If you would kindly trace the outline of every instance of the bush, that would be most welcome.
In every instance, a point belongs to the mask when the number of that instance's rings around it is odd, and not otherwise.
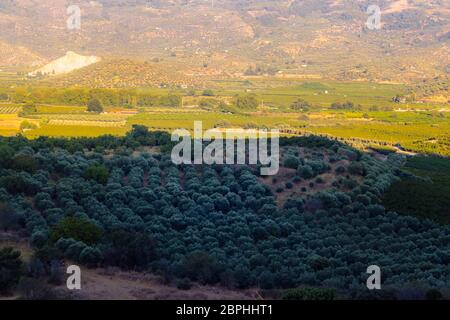
[[[353,163],[349,165],[348,170],[349,173],[353,175],[359,175],[364,176],[366,171],[364,165],[361,163],[357,162],[353,162]]]
[[[257,108],[258,106],[258,102],[255,96],[251,95],[241,95],[236,98],[236,105],[239,109],[246,110],[253,110]]]
[[[19,221],[14,209],[9,205],[5,203],[0,202],[0,228],[4,230],[5,232],[9,230],[17,229],[19,227],[18,223]]]
[[[81,241],[87,244],[93,244],[97,243],[100,239],[102,234],[102,230],[96,225],[88,220],[72,217],[66,217],[57,224],[52,231],[51,240],[56,241],[61,238],[71,238],[76,240]]]
[[[286,156],[283,163],[284,167],[293,169],[297,169],[300,163],[299,159],[291,156]]]
[[[99,249],[91,247],[87,247],[82,250],[82,251],[79,258],[80,262],[90,267],[96,266],[97,264],[101,262],[102,258],[102,255]]]
[[[188,278],[184,278],[177,281],[177,288],[181,290],[190,290],[192,288],[192,284],[191,282]]]
[[[299,166],[298,170],[299,176],[305,179],[309,179],[314,177],[314,172],[311,166],[307,165],[303,165],[305,166]]]
[[[34,232],[33,233],[31,237],[31,243],[34,247],[41,248],[44,246],[48,239],[48,235],[46,232],[40,231],[39,230]]]
[[[219,281],[219,277],[220,267],[214,258],[204,252],[195,252],[187,257],[184,262],[183,267],[183,273],[189,278],[194,281],[198,281],[203,284],[214,284]]]
[[[105,254],[105,262],[109,263],[109,264],[118,266],[125,269],[143,269],[147,268],[152,260],[156,258],[156,243],[150,236],[144,233],[134,232],[129,232],[122,230],[118,230],[112,232],[109,236],[109,240],[111,244],[111,248]]]
[[[89,100],[87,106],[87,110],[88,112],[101,113],[103,112],[103,108],[102,104],[99,99],[93,98]]]
[[[346,172],[346,168],[343,166],[338,166],[335,171],[337,174],[344,174]]]
[[[18,155],[11,159],[10,163],[10,167],[15,170],[18,171],[24,171],[32,173],[36,171],[38,168],[38,163],[36,159],[33,156],[29,155]]]
[[[284,190],[284,188],[282,187],[277,187],[276,190],[277,193],[282,193]]]
[[[291,289],[285,290],[282,296],[282,300],[335,300],[335,289],[309,288],[295,288]]]
[[[302,99],[298,99],[298,100],[292,103],[290,107],[292,110],[301,111],[309,111],[310,107],[311,107],[309,103],[306,101]]]
[[[86,169],[84,175],[85,179],[90,180],[94,180],[99,183],[102,184],[106,184],[108,180],[109,176],[109,172],[107,168],[105,166],[101,165],[92,165]]]
[[[26,116],[28,115],[37,113],[37,109],[34,103],[28,103],[24,105],[23,104],[22,110],[19,114],[19,116]]]
[[[23,131],[24,130],[28,130],[37,129],[38,127],[37,125],[31,122],[24,120],[26,121],[22,121],[20,125],[20,129]]]
[[[0,144],[0,166],[4,167],[8,166],[10,161],[13,157],[15,153],[14,149],[5,144]]]
[[[207,97],[214,96],[214,92],[212,90],[208,89],[206,90],[204,90],[202,94],[204,96],[209,96]]]
[[[0,250],[0,294],[6,294],[10,292],[17,284],[20,278],[21,274],[22,262],[20,258],[21,253],[11,247],[7,247]]]

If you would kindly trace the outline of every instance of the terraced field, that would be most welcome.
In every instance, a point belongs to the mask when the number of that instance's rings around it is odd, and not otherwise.
[[[1,105],[0,103],[0,114],[17,114],[22,109],[21,106],[11,105]]]

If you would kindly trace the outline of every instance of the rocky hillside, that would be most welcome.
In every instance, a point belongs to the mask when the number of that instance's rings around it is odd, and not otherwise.
[[[0,66],[18,66],[35,67],[40,65],[44,63],[45,59],[33,52],[29,49],[25,47],[21,46],[16,46],[8,44],[4,42],[0,41]]]
[[[102,59],[100,57],[92,56],[83,56],[70,51],[69,51],[62,57],[61,57],[30,73],[31,76],[40,75],[56,75],[69,73],[75,70],[77,70],[98,62]]]
[[[19,1],[3,0],[0,5],[0,40],[9,43],[17,43],[51,60],[59,57],[69,50],[86,55],[125,57],[145,59],[173,59],[195,70],[208,69],[210,73],[228,73],[232,75],[241,75],[250,69],[267,70],[280,76],[325,77],[348,80],[397,81],[414,81],[445,74],[449,64],[448,55],[450,44],[450,12],[448,0],[376,0],[381,10],[381,30],[371,30],[366,25],[369,15],[366,10],[374,2],[369,0],[269,0],[264,2],[257,0],[169,0],[116,0],[78,1],[82,13],[80,30],[68,30],[66,26],[68,15],[66,11],[71,2],[64,0]]]

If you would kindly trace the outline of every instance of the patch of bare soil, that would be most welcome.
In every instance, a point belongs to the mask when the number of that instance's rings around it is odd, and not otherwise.
[[[106,299],[119,300],[182,300],[186,299],[193,300],[243,300],[258,299],[259,297],[257,290],[253,289],[238,291],[216,286],[203,286],[194,284],[190,290],[181,290],[175,287],[163,284],[160,278],[154,275],[134,272],[117,271],[113,271],[102,269],[88,269],[82,268],[82,287],[75,299],[100,300]]]

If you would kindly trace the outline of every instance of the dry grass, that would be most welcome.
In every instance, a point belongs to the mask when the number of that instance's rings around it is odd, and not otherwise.
[[[128,272],[111,269],[88,269],[82,268],[82,288],[77,298],[81,299],[98,300],[104,299],[123,300],[248,300],[257,298],[257,290],[252,290],[238,291],[216,286],[207,286],[195,285],[189,290],[180,290],[173,286],[164,284],[160,278],[154,275],[134,272]]]

